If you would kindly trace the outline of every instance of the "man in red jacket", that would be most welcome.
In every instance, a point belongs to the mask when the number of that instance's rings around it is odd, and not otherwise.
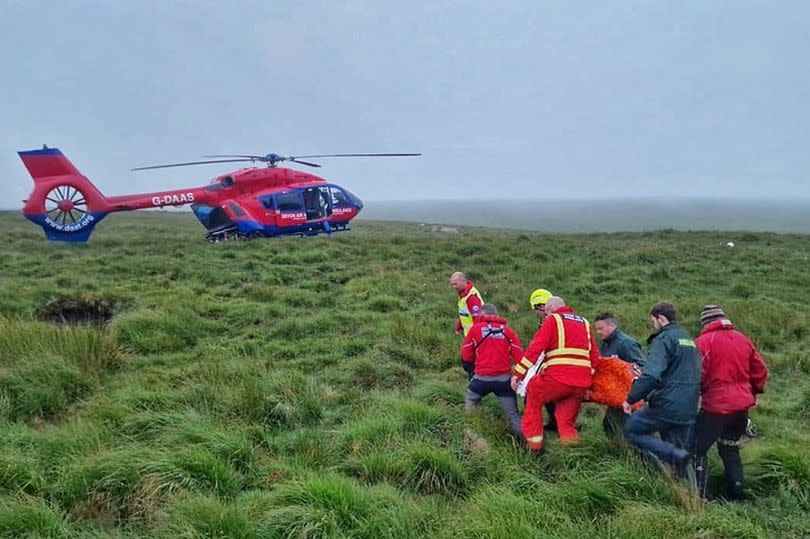
[[[576,419],[586,391],[591,385],[593,372],[599,361],[599,351],[588,321],[578,315],[559,297],[551,297],[545,307],[547,315],[523,357],[513,368],[512,387],[516,388],[536,362],[541,361],[538,372],[528,383],[526,393],[526,405],[522,422],[523,432],[530,450],[540,452],[544,449],[542,410],[543,405],[549,402],[555,402],[555,412],[560,438],[564,443],[577,441]]]
[[[480,308],[483,303],[483,298],[475,287],[472,281],[468,280],[462,272],[454,272],[450,278],[450,284],[457,293],[459,297],[458,302],[458,317],[455,323],[455,330],[456,334],[462,333],[466,336],[474,323],[480,312]]]
[[[472,412],[485,396],[491,393],[495,394],[515,434],[522,440],[521,419],[517,409],[516,395],[510,384],[512,365],[519,361],[523,351],[518,337],[503,318],[499,317],[496,307],[490,304],[484,304],[481,308],[481,314],[465,337],[461,350],[462,361],[474,369],[466,394],[465,411]]]
[[[718,452],[724,464],[726,483],[726,497],[732,500],[742,499],[743,466],[740,457],[740,440],[746,429],[748,418],[748,410],[756,404],[756,395],[764,392],[768,371],[761,356],[750,339],[736,330],[721,308],[715,305],[706,305],[702,311],[700,320],[703,327],[696,344],[702,355],[702,377],[701,382],[702,404],[695,426],[695,461],[699,492],[703,497],[707,497],[708,462],[707,451],[717,441]]]

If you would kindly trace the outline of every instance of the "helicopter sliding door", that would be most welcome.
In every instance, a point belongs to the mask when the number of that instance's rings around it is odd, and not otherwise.
[[[303,190],[303,196],[307,221],[315,221],[327,218],[332,214],[330,195],[327,186],[310,188]]]

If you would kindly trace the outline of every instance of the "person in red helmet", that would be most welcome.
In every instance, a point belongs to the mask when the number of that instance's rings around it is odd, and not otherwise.
[[[702,330],[696,344],[702,356],[701,407],[696,420],[694,438],[695,461],[698,489],[702,497],[709,498],[707,486],[708,472],[707,451],[717,441],[717,449],[724,466],[726,483],[726,497],[731,500],[743,499],[743,467],[740,455],[740,439],[745,434],[748,421],[748,410],[756,404],[756,395],[764,392],[768,376],[767,367],[752,341],[742,333],[736,330],[721,308],[716,305],[706,305],[703,310],[700,319]]]
[[[466,394],[465,410],[469,412],[474,411],[485,396],[492,393],[497,397],[503,411],[515,434],[522,440],[521,418],[518,412],[516,395],[510,384],[512,366],[522,357],[523,351],[518,337],[508,325],[506,319],[499,316],[496,307],[490,304],[484,304],[481,308],[481,313],[465,338],[460,351],[462,361],[473,368],[473,375],[468,386]]]
[[[513,368],[512,386],[516,389],[527,374],[540,361],[539,370],[526,386],[526,404],[522,423],[523,433],[530,451],[541,452],[544,448],[542,410],[545,403],[554,402],[556,419],[561,442],[573,442],[577,440],[576,420],[587,389],[591,386],[592,374],[600,359],[598,348],[588,321],[578,315],[559,297],[551,297],[545,305],[546,317],[523,357]]]

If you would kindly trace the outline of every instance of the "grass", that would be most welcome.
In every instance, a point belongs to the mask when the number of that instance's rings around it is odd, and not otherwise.
[[[0,537],[580,537],[800,537],[810,535],[810,381],[809,243],[806,236],[766,234],[669,231],[580,235],[463,228],[449,235],[425,226],[362,222],[349,234],[328,238],[264,240],[208,245],[189,214],[120,214],[102,222],[88,245],[49,244],[17,214],[3,213],[0,264]],[[527,304],[530,291],[541,286],[560,294],[587,318],[607,309],[617,312],[626,331],[641,340],[648,332],[646,311],[657,299],[670,299],[680,308],[685,328],[695,334],[701,306],[717,302],[760,347],[773,374],[769,387],[752,415],[760,436],[743,449],[750,500],[742,505],[695,503],[673,482],[646,467],[625,445],[604,439],[600,409],[586,404],[581,415],[582,441],[563,448],[552,435],[544,459],[535,459],[516,443],[496,403],[487,398],[474,416],[463,413],[465,376],[458,363],[459,338],[453,334],[455,299],[446,279],[457,268],[468,272],[488,301],[495,302],[527,345],[538,323]],[[720,460],[711,454],[712,485],[722,485]],[[76,326],[58,322],[97,315],[113,318]],[[91,305],[87,312],[60,316],[60,305]]]

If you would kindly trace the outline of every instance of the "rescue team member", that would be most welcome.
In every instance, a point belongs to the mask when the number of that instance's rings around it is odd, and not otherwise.
[[[532,309],[538,315],[539,319],[538,332],[546,316],[545,307],[547,302],[553,295],[550,291],[541,288],[533,291],[530,297],[530,305]],[[544,431],[557,431],[557,425],[555,415],[555,409],[554,402],[549,402],[545,404],[548,421],[544,426]]]
[[[539,318],[541,326],[546,316],[545,308],[546,304],[551,297],[553,297],[552,293],[545,289],[535,289],[530,296],[530,307],[535,311]]]
[[[708,461],[707,452],[716,440],[718,453],[724,464],[727,500],[739,500],[743,498],[743,468],[740,456],[740,440],[745,431],[748,421],[748,410],[756,404],[756,395],[764,392],[768,374],[764,361],[751,340],[742,333],[736,330],[721,308],[715,305],[706,305],[700,316],[702,331],[696,342],[703,359],[701,387],[702,398],[701,407],[695,426],[694,441],[698,491],[702,497],[707,498]]]
[[[556,418],[561,442],[573,442],[577,440],[576,419],[587,389],[591,385],[592,373],[599,361],[599,352],[588,322],[566,306],[562,298],[554,296],[548,300],[545,307],[546,317],[523,357],[513,368],[512,386],[514,390],[536,362],[541,361],[538,373],[528,383],[522,427],[529,449],[539,453],[544,449],[542,408],[545,403],[554,401]]]
[[[639,409],[629,416],[624,431],[626,438],[638,448],[651,452],[663,461],[674,466],[680,475],[686,473],[691,455],[686,449],[691,427],[696,417],[700,388],[701,366],[700,355],[694,341],[676,322],[677,316],[675,307],[670,303],[662,301],[657,303],[651,308],[650,317],[654,332],[648,339],[650,346],[644,369],[641,375],[634,383],[623,406],[625,413],[630,414],[632,404],[645,398],[648,407]],[[660,439],[653,435],[660,432]]]
[[[615,357],[629,363],[643,367],[644,359],[640,345],[637,341],[618,329],[618,323],[614,314],[608,312],[604,312],[597,315],[594,320],[594,328],[601,341],[599,347],[601,357]],[[616,437],[622,433],[627,416],[622,409],[607,407],[603,422],[603,430],[608,437]]]
[[[494,393],[514,433],[522,440],[521,418],[518,412],[516,395],[510,384],[512,365],[518,362],[524,353],[516,333],[507,325],[507,321],[498,315],[497,308],[489,303],[481,306],[481,313],[465,338],[460,351],[462,361],[474,369],[474,374],[471,379],[466,392],[465,410],[472,413],[487,394]]]
[[[483,299],[471,280],[470,282],[462,272],[454,272],[450,278],[450,284],[459,295],[458,306],[458,319],[456,320],[455,329],[456,334],[463,333],[465,337],[473,325],[475,319],[479,314],[480,308],[483,303]]]

